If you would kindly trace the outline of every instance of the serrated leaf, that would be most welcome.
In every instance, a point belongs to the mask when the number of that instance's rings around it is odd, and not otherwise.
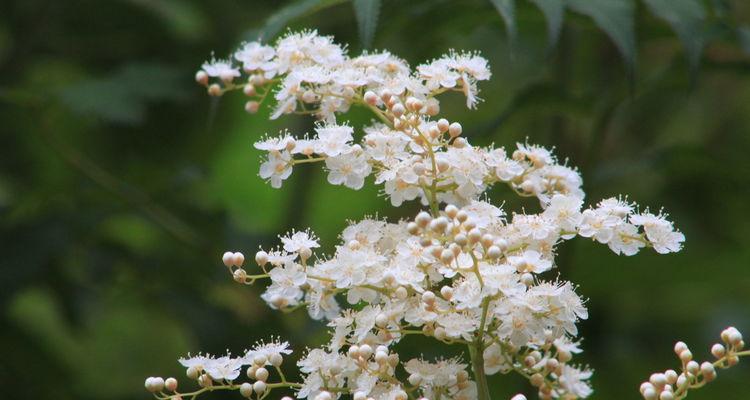
[[[634,22],[634,5],[633,0],[565,0],[568,7],[576,12],[586,15],[593,19],[598,26],[607,33],[610,38],[615,44],[622,55],[631,75],[636,61],[636,52]]]
[[[515,16],[515,0],[491,0],[492,3],[497,10],[501,16],[505,24],[506,30],[510,43],[513,44],[515,40],[517,34],[517,30]]]
[[[697,68],[705,41],[704,30],[704,24],[706,16],[706,12],[703,4],[701,0],[643,0],[647,5],[653,14],[666,21],[677,34],[684,45],[689,62],[693,71]]]
[[[381,0],[353,0],[353,5],[358,25],[360,38],[363,48],[368,50],[371,46],[375,35],[381,6]]]
[[[541,10],[545,17],[547,23],[548,35],[548,44],[549,48],[555,46],[559,38],[562,27],[564,15],[564,5],[563,0],[529,0],[532,2]]]
[[[302,0],[291,3],[280,9],[268,18],[264,26],[260,31],[258,35],[262,40],[268,40],[274,37],[280,32],[292,21],[296,19],[316,12],[329,7],[345,2],[345,0]]]

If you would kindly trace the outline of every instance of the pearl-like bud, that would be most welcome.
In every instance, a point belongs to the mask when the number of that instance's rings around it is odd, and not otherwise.
[[[249,398],[252,396],[253,392],[253,385],[247,382],[243,382],[245,383],[242,383],[239,389],[240,394],[244,397]]]
[[[674,352],[679,356],[683,351],[688,350],[688,348],[687,344],[681,341],[677,341],[674,347]]]
[[[259,367],[255,372],[255,377],[257,380],[265,382],[268,378],[269,374],[269,372],[266,368],[262,367]]]
[[[375,93],[371,91],[367,91],[364,95],[364,101],[369,104],[374,106],[378,104],[379,99],[376,93]]]
[[[722,345],[717,343],[712,346],[711,351],[712,355],[718,359],[722,358],[726,353],[725,347]]]
[[[269,361],[273,366],[278,367],[282,365],[283,361],[283,356],[279,353],[274,353],[269,356]]]
[[[234,261],[234,253],[228,251],[223,254],[222,259],[223,264],[227,267],[231,267],[233,265]]]
[[[449,124],[449,128],[448,131],[451,137],[457,137],[461,135],[462,131],[462,127],[460,123],[456,122]]]
[[[261,104],[257,101],[252,100],[246,102],[244,108],[247,113],[251,114],[255,114],[259,111],[260,105]]]
[[[396,103],[391,109],[391,113],[392,112],[394,116],[399,117],[403,115],[405,111],[405,110],[404,106],[400,103]]]
[[[195,77],[195,81],[200,84],[204,86],[208,84],[209,78],[208,74],[205,71],[201,70],[196,73]]]
[[[442,297],[447,300],[450,301],[453,296],[453,288],[449,286],[443,286],[440,291]]]
[[[245,258],[243,254],[240,252],[234,252],[232,258],[232,265],[236,266],[237,267],[241,267],[244,263]]]
[[[422,301],[426,304],[433,304],[435,301],[436,297],[434,293],[430,291],[425,291],[422,295]]]
[[[255,256],[255,260],[258,265],[262,267],[268,262],[268,254],[264,251],[258,251]]]
[[[267,384],[265,382],[261,381],[256,381],[253,385],[253,389],[257,395],[264,394],[267,388]]]
[[[169,391],[173,392],[177,389],[178,385],[178,382],[176,378],[170,377],[165,380],[165,388]]]
[[[213,97],[219,96],[223,93],[222,92],[220,85],[216,84],[212,84],[208,87],[207,91],[210,96],[215,96]]]
[[[424,228],[432,221],[432,218],[429,213],[422,211],[416,216],[415,221],[415,222],[419,227]]]

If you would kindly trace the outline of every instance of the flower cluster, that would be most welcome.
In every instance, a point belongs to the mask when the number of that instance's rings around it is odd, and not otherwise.
[[[750,351],[742,351],[745,345],[742,335],[736,328],[730,327],[721,332],[720,336],[723,342],[714,344],[710,350],[716,360],[712,362],[706,361],[699,363],[693,359],[693,354],[684,342],[677,342],[674,347],[674,351],[681,363],[681,372],[669,369],[661,373],[655,373],[650,376],[649,380],[641,384],[640,391],[645,400],[678,400],[686,398],[689,390],[699,388],[714,380],[717,375],[717,368],[726,369],[735,365],[739,362],[739,357],[750,355]]]
[[[258,141],[254,147],[265,152],[259,175],[277,189],[299,164],[321,163],[328,172],[327,182],[360,190],[370,175],[395,207],[415,199],[428,208],[411,219],[393,222],[371,217],[348,224],[332,254],[314,254],[321,244],[311,231],[296,231],[280,237],[281,247],[256,252],[255,267],[246,266],[243,253],[227,251],[221,259],[237,283],[269,282],[262,297],[271,308],[290,312],[304,307],[312,319],[325,320],[332,334],[328,344],[308,351],[297,363],[304,380],[289,383],[278,366],[289,351],[286,342],[262,345],[237,358],[201,356],[180,360],[203,389],[179,395],[159,378],[149,378],[145,385],[160,398],[191,397],[206,390],[236,389],[245,397],[265,398],[273,387],[294,390],[298,398],[325,400],[347,395],[356,400],[489,399],[487,376],[514,372],[526,377],[542,399],[587,397],[593,392],[588,382],[593,371],[571,361],[581,350],[577,322],[588,317],[585,302],[572,283],[551,277],[558,245],[579,235],[606,245],[616,254],[633,255],[647,247],[663,254],[679,251],[685,238],[664,215],[641,210],[633,201],[612,197],[585,208],[582,181],[577,170],[560,162],[549,149],[521,142],[509,153],[501,148],[472,146],[463,135],[461,124],[436,117],[440,110],[439,95],[451,91],[462,92],[470,109],[477,104],[477,83],[491,76],[486,60],[476,54],[453,52],[413,70],[402,60],[386,52],[349,57],[343,47],[314,32],[289,33],[272,46],[254,42],[246,44],[228,60],[207,62],[195,77],[213,96],[238,88],[252,98],[245,106],[253,114],[267,98],[275,101],[271,118],[292,113],[314,114],[320,121],[312,134],[295,137],[287,132]],[[420,335],[447,345],[467,346],[468,362],[461,358],[430,360],[419,358],[402,361],[397,351],[399,342],[408,335]],[[509,213],[482,197],[489,187],[500,182],[521,196],[538,198],[540,212]],[[336,119],[354,105],[371,110],[377,121],[359,131]],[[275,367],[280,381],[269,383],[267,365]],[[251,382],[235,383],[245,365]],[[520,393],[513,400],[526,400]]]

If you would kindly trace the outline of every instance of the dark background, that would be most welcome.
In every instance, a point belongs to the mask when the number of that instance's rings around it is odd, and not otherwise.
[[[176,359],[190,351],[239,352],[257,340],[278,334],[292,342],[297,353],[326,341],[325,328],[301,311],[288,315],[273,312],[259,300],[260,289],[234,285],[219,259],[227,248],[253,254],[259,245],[275,245],[276,235],[292,228],[312,227],[329,251],[346,221],[375,213],[394,218],[415,214],[415,203],[394,210],[371,186],[357,192],[327,185],[319,168],[299,168],[281,190],[273,190],[257,176],[259,154],[250,144],[262,134],[285,128],[300,134],[312,128],[312,121],[300,117],[269,121],[267,110],[252,118],[243,112],[241,94],[212,99],[193,80],[194,73],[213,50],[219,57],[228,54],[243,40],[285,29],[314,28],[348,45],[352,55],[362,50],[352,3],[337,1],[180,1],[176,0],[64,1],[4,1],[0,6],[0,273],[0,397],[12,399],[148,399],[142,383],[146,375],[185,376]],[[501,17],[489,1],[384,1],[372,47],[390,50],[415,65],[453,49],[479,49],[490,61],[494,77],[482,86],[480,110],[468,113],[459,97],[445,98],[442,114],[461,122],[471,143],[511,147],[519,140],[556,147],[557,154],[581,168],[588,202],[621,194],[657,211],[663,205],[687,238],[684,251],[663,257],[647,250],[634,257],[616,256],[605,247],[582,239],[565,244],[558,260],[560,277],[577,283],[592,316],[580,325],[585,353],[578,359],[594,368],[595,399],[637,399],[639,383],[655,371],[678,367],[671,349],[675,340],[685,339],[699,358],[706,358],[721,329],[732,323],[750,336],[750,158],[750,29],[750,4],[742,0],[705,2],[706,17],[678,34],[639,0],[632,16],[637,57],[629,64],[605,31],[587,16],[569,9],[558,42],[550,48],[545,16],[528,0],[517,0],[515,39],[509,38]],[[697,399],[746,399],[750,370],[745,361],[690,397]],[[500,400],[530,387],[518,376],[492,376],[492,391]],[[499,188],[490,192],[491,200],[509,210],[537,207]],[[410,339],[403,354],[446,354],[443,348]],[[704,38],[706,46],[691,66],[681,39]],[[355,125],[368,121],[364,112],[349,115]],[[237,393],[224,393],[211,398],[240,398]]]

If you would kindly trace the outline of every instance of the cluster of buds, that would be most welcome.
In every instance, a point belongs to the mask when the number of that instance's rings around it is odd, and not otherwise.
[[[171,377],[166,379],[166,380],[160,377],[150,377],[145,380],[145,386],[146,390],[152,393],[163,393],[164,391],[169,392],[176,392],[178,384],[178,382],[175,378]]]
[[[735,327],[730,327],[721,332],[721,338],[724,344],[716,343],[711,348],[711,354],[715,357],[715,361],[705,361],[701,363],[695,360],[692,352],[684,342],[680,341],[675,344],[674,351],[681,363],[681,372],[670,369],[663,372],[652,374],[647,382],[643,382],[640,387],[640,392],[645,400],[677,400],[686,398],[689,390],[699,388],[712,381],[717,377],[717,368],[725,369],[736,365],[739,361],[739,356],[750,355],[749,351],[741,352],[745,345],[741,334]]]

